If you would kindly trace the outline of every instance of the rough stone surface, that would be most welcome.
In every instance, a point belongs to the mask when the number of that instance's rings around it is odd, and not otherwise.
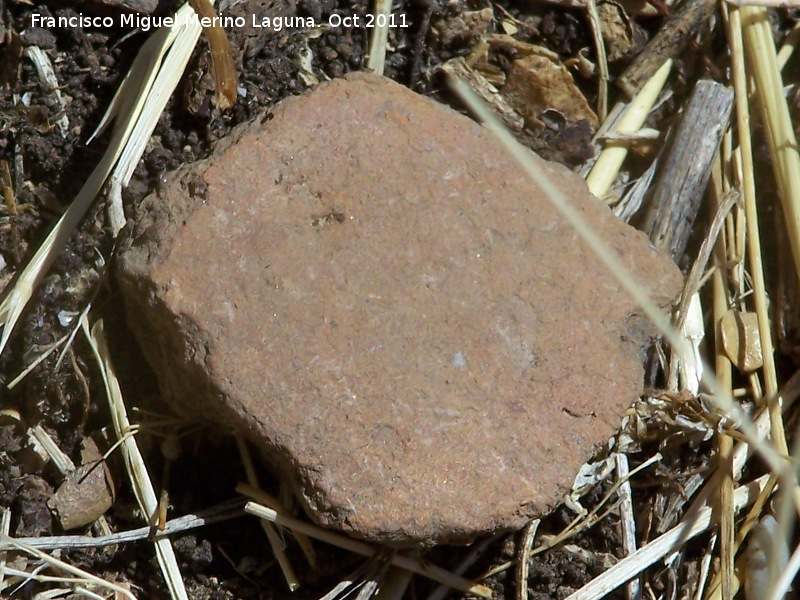
[[[467,540],[487,531],[520,526],[531,516],[547,513],[569,488],[577,469],[619,426],[620,415],[642,389],[642,349],[653,332],[623,292],[487,131],[459,114],[379,77],[354,75],[322,85],[308,95],[283,101],[269,117],[244,129],[218,147],[213,158],[173,173],[166,187],[140,204],[121,252],[119,276],[130,321],[170,403],[182,413],[228,424],[246,432],[283,476],[289,478],[313,520],[365,538],[398,544]],[[620,222],[567,169],[536,159],[664,306],[678,288],[681,276],[670,261],[653,253],[644,236]]]

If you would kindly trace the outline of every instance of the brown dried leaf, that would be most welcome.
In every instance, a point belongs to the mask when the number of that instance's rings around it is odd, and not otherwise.
[[[111,475],[94,442],[87,438],[82,449],[82,466],[75,471],[69,474],[48,503],[50,507],[56,514],[64,530],[76,529],[92,523],[105,513],[113,505],[114,491]]]
[[[489,104],[497,115],[510,130],[517,133],[521,131],[524,125],[523,118],[510,107],[503,96],[499,92],[496,87],[484,78],[480,71],[469,67],[463,57],[457,57],[442,65],[442,71],[467,83],[473,91]]]
[[[597,68],[596,64],[589,59],[588,56],[590,51],[588,47],[583,47],[574,57],[564,61],[565,66],[578,72],[583,77],[587,79],[591,78],[594,74]]]
[[[533,55],[544,56],[549,58],[554,61],[558,61],[558,54],[546,48],[522,41],[505,34],[489,34],[484,37],[486,42],[492,46],[505,46],[517,52],[525,57]]]
[[[646,41],[646,36],[639,26],[629,17],[622,5],[616,2],[610,1],[598,4],[598,15],[600,19],[603,39],[605,43],[608,61],[613,62],[617,61],[636,52],[641,49]]]
[[[546,126],[542,115],[547,111],[556,111],[562,115],[568,127],[584,120],[588,122],[593,133],[598,128],[598,120],[582,93],[577,87],[572,76],[565,66],[552,56],[550,52],[542,51],[514,61],[501,91],[508,102],[525,120],[527,126],[534,131],[540,131]]]
[[[763,360],[758,324],[758,319],[756,313],[750,312],[742,312],[731,309],[724,315],[720,321],[721,338],[724,351],[733,364],[742,371],[750,372],[762,366]]]

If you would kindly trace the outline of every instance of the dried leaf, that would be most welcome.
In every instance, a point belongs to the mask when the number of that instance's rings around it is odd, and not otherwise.
[[[514,61],[510,70],[502,92],[508,102],[525,120],[527,126],[534,131],[541,131],[545,126],[543,116],[546,111],[556,110],[563,116],[567,126],[586,120],[590,125],[593,132],[597,130],[598,120],[567,68],[548,52],[538,52]]]
[[[762,366],[763,360],[757,314],[753,312],[742,312],[731,309],[721,318],[720,325],[722,344],[726,355],[737,368],[745,372],[750,372]]]
[[[491,106],[494,111],[507,127],[512,131],[517,132],[521,131],[524,125],[523,118],[510,107],[503,96],[499,92],[496,87],[486,80],[479,70],[470,68],[462,57],[457,57],[442,65],[442,71],[453,77],[457,77],[468,82],[472,90]]]
[[[70,530],[85,526],[97,520],[112,506],[115,493],[110,472],[94,442],[90,439],[85,439],[82,451],[82,466],[75,471],[69,474],[48,503],[55,512],[64,530]]]
[[[605,43],[609,62],[614,62],[639,51],[644,45],[646,41],[646,36],[642,30],[628,15],[623,7],[616,2],[609,1],[598,4],[598,14],[600,19],[603,39]]]

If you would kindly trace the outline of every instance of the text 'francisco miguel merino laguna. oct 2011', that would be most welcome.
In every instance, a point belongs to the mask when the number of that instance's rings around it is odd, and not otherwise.
[[[219,15],[212,17],[201,17],[192,11],[183,16],[156,16],[136,14],[121,14],[114,16],[93,16],[82,13],[66,16],[50,16],[33,13],[31,17],[31,26],[53,29],[58,28],[127,28],[138,29],[145,32],[155,28],[176,26],[183,19],[191,21],[203,27],[243,28],[249,26],[255,28],[269,28],[276,32],[289,28],[312,29],[323,26],[353,28],[371,28],[378,27],[405,28],[409,25],[405,14],[380,14],[346,15],[332,14],[323,22],[317,22],[313,17],[297,16],[266,16],[262,17],[252,14],[248,17]]]

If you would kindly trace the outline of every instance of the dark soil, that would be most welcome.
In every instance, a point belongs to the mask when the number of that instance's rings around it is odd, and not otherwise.
[[[114,1],[44,0],[35,4],[20,0],[0,0],[0,160],[8,163],[17,208],[0,213],[0,254],[7,265],[1,276],[19,269],[79,190],[102,155],[108,137],[86,144],[147,35],[118,28],[31,28],[32,13],[57,17],[77,14],[118,16]],[[149,414],[164,415],[154,380],[128,333],[112,277],[114,243],[102,201],[92,208],[34,296],[0,361],[0,378],[4,386],[43,351],[75,326],[77,314],[93,301],[92,318],[103,316],[128,405],[141,408],[145,427],[138,437],[157,487],[167,482],[171,517],[201,510],[235,497],[234,486],[246,477],[235,444],[224,432],[147,426]],[[129,208],[157,186],[165,172],[207,156],[216,141],[287,96],[305,92],[298,56],[306,43],[313,55],[313,72],[320,81],[365,68],[369,31],[339,28],[311,37],[303,30],[228,31],[244,96],[227,112],[215,108],[210,56],[205,38],[201,38],[176,94],[171,98],[125,196]],[[20,418],[0,420],[0,506],[12,509],[11,536],[53,536],[64,533],[47,503],[63,478],[50,463],[44,464],[27,440],[28,427],[42,426],[66,454],[79,463],[81,442],[89,436],[102,441],[110,423],[103,383],[89,347],[80,335],[58,365],[58,351],[42,362],[17,388],[3,391],[1,409],[18,411]],[[199,529],[173,540],[191,599],[289,597],[264,535],[253,517],[243,517]],[[394,15],[405,15],[409,28],[391,30],[385,75],[422,93],[451,103],[437,67],[454,56],[468,56],[477,40],[468,37],[443,42],[432,33],[432,23],[490,5],[484,1],[395,0]],[[566,61],[585,47],[593,57],[590,33],[582,12],[543,3],[502,1],[495,8],[492,31],[501,32],[504,12],[520,22],[517,39],[543,45]],[[65,560],[112,581],[129,583],[139,598],[163,598],[167,595],[149,542],[63,553]],[[531,599],[563,598],[606,568],[562,546],[534,559],[529,580]],[[685,438],[671,445],[650,442],[665,454],[664,474],[653,474],[653,485],[634,489],[638,506],[657,512],[658,486],[679,485],[684,473],[707,466],[711,443]],[[294,598],[320,597],[364,561],[359,558],[318,543],[319,566],[310,569],[293,539],[287,538],[287,551],[304,585]],[[715,29],[699,35],[699,49],[681,57],[676,97],[661,108],[660,120],[671,122],[685,92],[700,75],[724,76],[723,34],[718,20]],[[272,4],[288,15],[312,16],[325,22],[330,15],[365,15],[367,0],[246,0],[237,9]],[[535,135],[526,132],[522,140],[550,157],[572,165],[586,158],[587,134],[550,129]],[[592,552],[621,557],[618,517],[613,514],[568,543]],[[115,531],[143,526],[123,471],[111,461],[117,483],[116,501],[107,516]],[[68,99],[64,115],[42,84],[23,49],[37,44],[52,60],[62,96]],[[646,575],[657,590],[687,581],[690,566],[703,549],[691,547],[671,571],[657,570]],[[469,574],[475,576],[515,557],[515,537],[511,535],[493,545]],[[513,567],[486,580],[498,597],[513,597],[516,586]],[[454,569],[467,550],[441,546],[432,550],[426,559]],[[562,508],[542,522],[540,533],[558,533],[575,515]],[[506,70],[517,56],[513,47],[499,46],[490,53],[493,65]],[[180,435],[180,455],[169,467],[161,449],[166,435]],[[577,83],[593,105],[598,81],[575,74]],[[637,20],[647,36],[658,29],[664,17]],[[27,599],[48,587],[30,581],[16,596]],[[411,592],[417,597],[431,591],[429,582],[416,577]],[[161,0],[156,14],[170,15],[182,2]],[[260,473],[263,487],[278,494],[279,484],[267,472]],[[589,510],[603,496],[605,483],[583,500]],[[785,360],[790,364],[798,346],[789,340]],[[612,64],[612,76],[618,75],[631,59]],[[65,136],[56,124],[63,115],[69,120]],[[779,30],[785,30],[792,20],[781,14]],[[647,532],[648,514],[641,514],[641,528]],[[611,105],[620,96],[612,89]]]

